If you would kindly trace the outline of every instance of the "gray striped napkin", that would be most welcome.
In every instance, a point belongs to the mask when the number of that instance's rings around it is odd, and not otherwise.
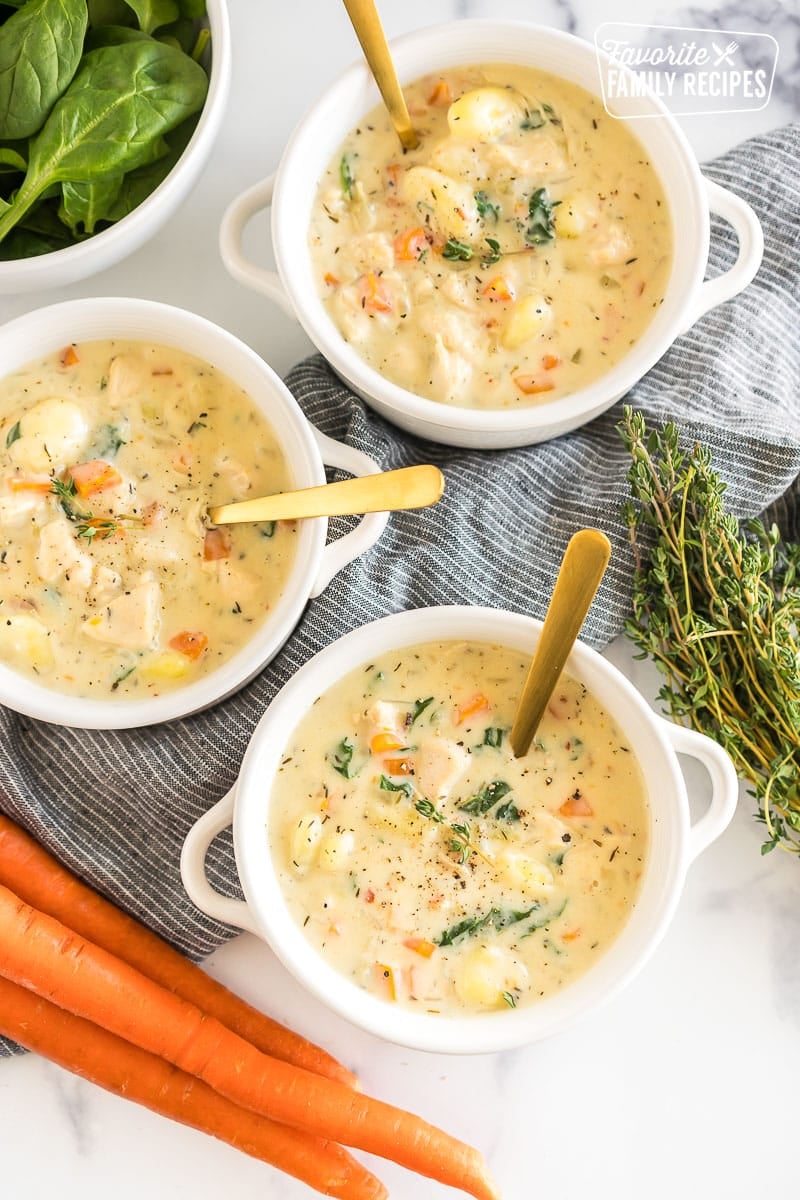
[[[620,405],[582,429],[544,445],[499,452],[457,450],[424,443],[386,424],[344,388],[318,356],[293,369],[288,383],[308,417],[328,434],[369,453],[387,469],[429,460],[439,464],[448,478],[445,499],[432,511],[394,515],[381,542],[339,576],[322,596],[311,603],[284,650],[246,689],[214,710],[165,727],[117,732],[76,731],[40,724],[0,708],[0,810],[17,820],[77,873],[192,957],[201,958],[235,932],[200,915],[183,892],[178,869],[180,848],[190,825],[231,787],[254,726],[281,685],[316,651],[360,623],[401,609],[429,604],[478,603],[543,615],[568,536],[583,525],[600,526],[614,542],[614,557],[584,631],[586,641],[600,648],[619,632],[628,609],[632,561],[618,511],[628,491],[625,478],[628,462],[615,429]],[[750,200],[763,223],[767,251],[758,278],[741,296],[707,315],[672,348],[627,398],[652,423],[677,420],[688,444],[697,439],[711,448],[715,465],[729,485],[728,505],[741,518],[769,511],[793,540],[800,536],[800,125],[751,140],[706,167],[708,176]],[[218,837],[209,856],[210,877],[217,888],[238,894],[230,833]],[[727,226],[714,222],[710,274],[726,269],[735,259],[735,239]],[[0,1041],[0,1054],[16,1049]]]

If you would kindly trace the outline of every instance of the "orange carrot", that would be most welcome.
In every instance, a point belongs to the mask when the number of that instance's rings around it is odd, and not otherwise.
[[[79,356],[76,347],[73,345],[69,345],[62,351],[61,358],[61,364],[66,367],[74,365],[79,362]]]
[[[381,754],[390,751],[400,749],[403,744],[401,740],[394,735],[386,732],[381,732],[372,737],[370,743],[370,749],[373,754]]]
[[[436,948],[435,943],[421,937],[415,936],[404,940],[403,945],[426,958],[430,958],[433,954]]]
[[[392,300],[387,288],[378,274],[374,272],[368,272],[359,280],[359,289],[361,304],[366,311],[376,313],[387,313],[392,311]]]
[[[117,487],[122,483],[122,478],[118,471],[110,464],[102,460],[93,460],[77,464],[68,470],[68,475],[74,483],[78,495],[82,498],[87,498],[96,493]]]
[[[165,989],[103,949],[83,939],[51,917],[30,907],[5,887],[0,887],[0,974],[172,1064],[202,1080],[233,1103],[306,1132],[388,1158],[419,1173],[470,1193],[478,1200],[499,1200],[481,1154],[413,1115],[340,1084],[264,1055],[208,1014]]]
[[[448,81],[444,79],[438,80],[428,98],[428,104],[435,106],[441,107],[449,105],[452,100],[452,93]]]
[[[457,708],[455,724],[459,725],[469,717],[489,708],[489,701],[485,695],[478,693]]]
[[[559,811],[560,814],[567,817],[586,816],[592,816],[594,811],[588,800],[578,791],[577,791],[560,806]]]
[[[196,660],[202,655],[208,644],[208,636],[202,632],[182,631],[170,639],[168,643],[169,647],[179,652],[191,660]]]
[[[302,1181],[324,1195],[350,1200],[385,1200],[386,1188],[345,1150],[333,1143],[268,1120],[229,1102],[200,1081],[147,1052],[66,1011],[7,980],[0,977],[0,1033],[104,1089],[180,1123],[210,1135]]]
[[[482,290],[482,295],[486,296],[490,301],[499,302],[509,302],[515,300],[515,290],[512,282],[506,277],[502,275],[497,275],[488,281]]]
[[[331,273],[327,271],[323,277],[325,283],[329,285],[335,287],[340,285],[340,279]]]
[[[405,758],[391,758],[384,760],[384,766],[385,770],[388,775],[407,775],[411,773],[411,763],[409,759]]]
[[[190,961],[146,927],[88,887],[11,820],[0,813],[0,882],[31,906],[51,916],[188,1001],[195,1004],[267,1054],[351,1086],[358,1084],[354,1075],[323,1050],[252,1007]]]
[[[543,393],[553,389],[555,385],[550,380],[543,380],[538,376],[530,374],[517,374],[512,377],[515,384],[520,391],[527,395]]]
[[[203,558],[207,561],[213,561],[228,558],[231,552],[231,541],[230,534],[227,529],[214,527],[206,531],[203,548]]]
[[[560,365],[562,360],[559,356],[552,354],[545,354],[542,359],[542,365],[545,370],[550,370]]]
[[[9,489],[13,492],[27,492],[39,494],[49,494],[52,490],[52,480],[36,480],[18,476],[14,476],[9,479]]]
[[[393,245],[395,260],[400,261],[417,261],[425,251],[429,250],[429,242],[424,227],[416,227],[403,231],[395,237]]]

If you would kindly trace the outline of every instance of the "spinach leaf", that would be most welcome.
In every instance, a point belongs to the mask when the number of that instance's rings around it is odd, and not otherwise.
[[[122,25],[110,24],[90,29],[86,36],[85,47],[87,52],[107,46],[118,45],[133,41],[149,40],[148,35],[139,29]]]
[[[119,450],[126,442],[117,426],[107,424],[100,427],[92,447],[92,453],[96,458],[105,460],[115,457]]]
[[[177,0],[181,16],[188,18],[195,19],[202,17],[206,15],[206,4],[205,0]]]
[[[409,799],[413,792],[412,785],[408,782],[402,782],[396,783],[384,774],[381,774],[379,782],[380,789],[384,791],[395,792],[401,793]]]
[[[486,241],[489,247],[489,251],[483,256],[481,262],[483,266],[489,266],[494,264],[500,260],[502,254],[499,242],[495,238],[486,237]]]
[[[21,154],[10,146],[0,146],[0,168],[6,168],[11,171],[24,173],[27,168],[27,163]]]
[[[499,806],[494,813],[495,818],[499,820],[506,820],[511,822],[515,822],[521,820],[519,811],[511,800]]]
[[[494,748],[501,748],[505,731],[503,728],[489,726],[485,731],[482,744]]]
[[[86,0],[30,0],[0,27],[0,138],[18,139],[32,136],[41,126],[72,79],[80,62],[87,23]]]
[[[527,111],[525,116],[519,127],[524,130],[536,130],[542,128],[546,123],[545,118],[540,110],[536,109],[532,109]]]
[[[79,239],[95,232],[98,222],[107,218],[107,214],[116,200],[122,185],[123,177],[118,175],[111,175],[89,183],[72,183],[66,180],[62,186],[62,199],[58,212],[60,220],[69,227],[74,237]]]
[[[334,751],[332,762],[333,769],[347,779],[352,778],[352,773],[351,769],[354,750],[354,746],[347,738],[343,738]]]
[[[525,241],[530,244],[544,244],[554,239],[555,235],[555,229],[553,221],[553,209],[558,202],[551,202],[546,188],[538,188],[532,194],[529,201],[529,217],[530,223],[525,232]]]
[[[429,706],[433,703],[434,697],[431,696],[423,700],[416,700],[410,718],[407,722],[409,728],[413,726],[416,721]]]
[[[43,192],[55,182],[90,183],[109,175],[119,175],[152,162],[163,153],[163,135],[203,106],[209,80],[201,66],[174,48],[149,40],[102,48],[91,52],[63,97],[58,101],[40,133],[31,141],[28,171],[9,209],[0,216],[0,240],[14,227]]]
[[[18,420],[9,431],[7,435],[5,444],[7,449],[11,447],[17,439],[18,440],[21,436],[21,422]]]
[[[498,205],[491,202],[486,191],[480,190],[474,193],[474,197],[479,215],[484,221],[490,216],[496,222],[499,220],[500,210]]]
[[[470,800],[457,806],[459,810],[474,815],[482,816],[487,814],[489,810],[511,791],[511,787],[506,781],[496,780],[481,788]]]
[[[149,35],[161,27],[170,24],[178,19],[181,14],[176,0],[126,0],[127,4],[135,13],[140,29]]]
[[[123,26],[133,24],[133,13],[124,0],[87,0],[89,26],[94,29],[109,25]]]
[[[129,172],[124,177],[115,201],[106,215],[106,219],[113,222],[123,218],[147,198],[167,176],[178,161],[189,142],[196,126],[196,117],[192,117],[169,134],[166,140],[168,148],[166,153],[153,162]]]

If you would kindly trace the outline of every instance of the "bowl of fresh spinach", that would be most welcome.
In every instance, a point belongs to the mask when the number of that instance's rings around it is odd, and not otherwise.
[[[0,5],[0,294],[66,285],[112,265],[150,238],[185,198],[207,158],[224,113],[230,81],[230,40],[225,0],[1,0]]]

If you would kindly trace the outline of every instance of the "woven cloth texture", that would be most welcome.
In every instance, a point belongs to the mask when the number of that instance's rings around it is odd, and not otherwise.
[[[632,557],[619,511],[627,490],[628,457],[617,433],[622,403],[577,431],[539,446],[493,452],[453,449],[421,441],[390,426],[350,393],[317,355],[293,368],[287,382],[305,413],[322,431],[369,454],[387,469],[430,460],[446,474],[446,496],[433,510],[393,515],[380,543],[342,572],[320,597],[309,603],[293,635],[277,657],[240,693],[209,711],[170,725],[125,731],[83,731],[50,726],[0,708],[0,810],[16,820],[80,876],[196,960],[236,932],[198,913],[184,892],[179,875],[179,852],[189,827],[232,786],[251,733],[276,692],[311,655],[355,626],[388,613],[429,604],[483,603],[543,616],[564,546],[577,527],[600,526],[613,541],[612,562],[583,631],[584,640],[600,649],[619,633],[629,609]],[[707,176],[751,202],[764,227],[766,256],[755,280],[741,295],[708,314],[680,338],[625,399],[654,425],[676,420],[686,445],[699,440],[711,449],[715,468],[728,485],[727,506],[740,518],[768,512],[792,541],[800,534],[800,124],[752,139],[703,168]],[[215,840],[206,863],[211,883],[227,894],[239,895],[230,831]],[[736,239],[728,226],[713,219],[708,275],[725,271],[736,258]],[[0,1055],[17,1049],[0,1040]]]

